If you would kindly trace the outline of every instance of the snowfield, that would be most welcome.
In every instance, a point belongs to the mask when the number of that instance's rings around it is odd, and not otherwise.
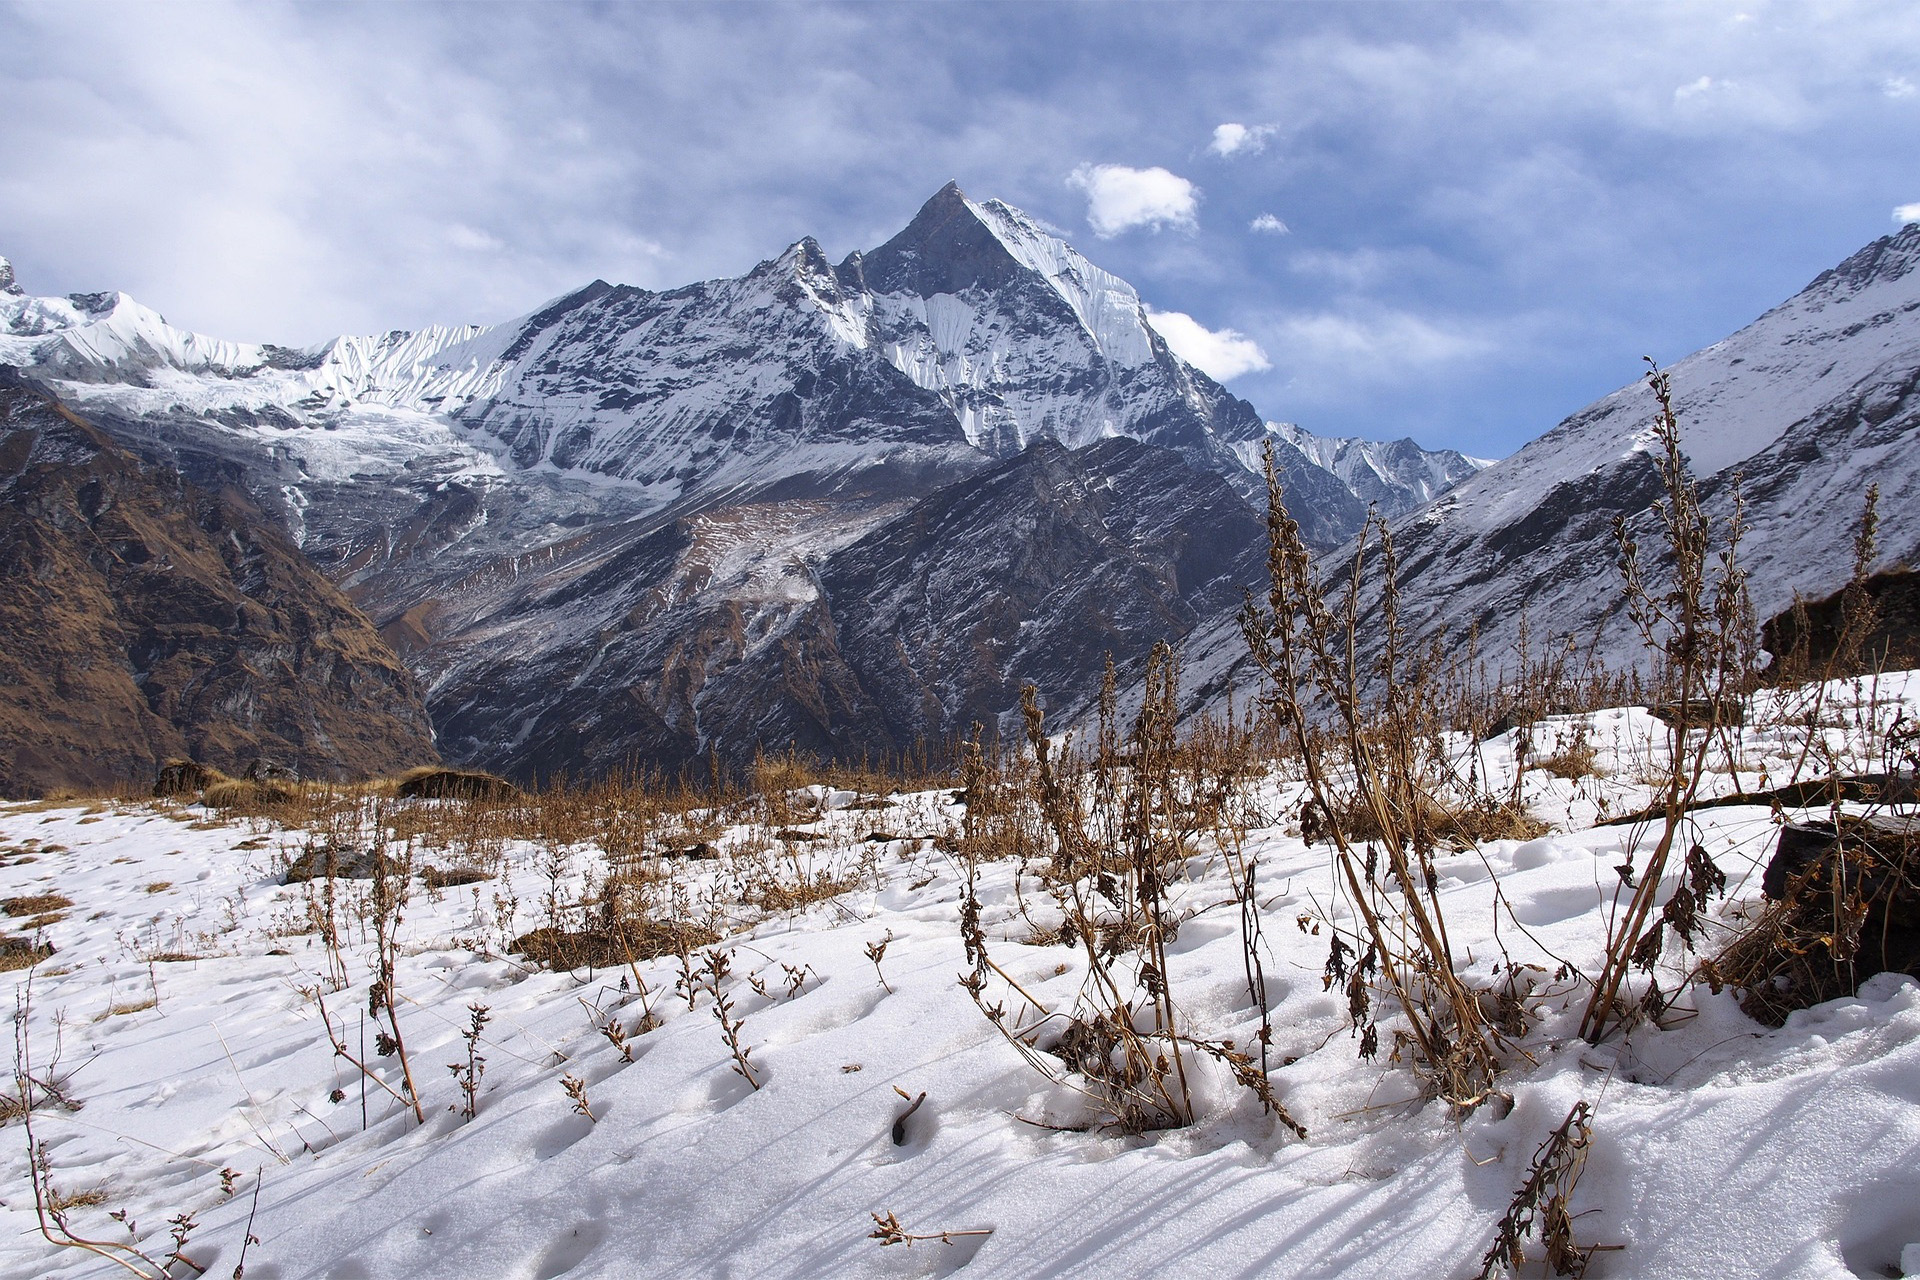
[[[1257,863],[1275,1093],[1309,1133],[1298,1139],[1211,1059],[1192,1063],[1196,1124],[1137,1137],[1092,1129],[1086,1100],[1032,1069],[957,985],[967,966],[957,922],[966,869],[950,851],[964,811],[948,790],[887,797],[883,808],[816,787],[815,840],[779,839],[771,823],[736,822],[711,837],[718,857],[647,860],[656,893],[722,934],[725,995],[756,1086],[735,1068],[710,989],[686,999],[677,957],[554,974],[503,953],[509,939],[547,922],[549,896],[578,902],[606,869],[599,849],[509,844],[499,878],[433,890],[415,879],[400,930],[398,1005],[426,1123],[333,1052],[315,995],[359,1057],[373,940],[351,922],[342,939],[343,987],[312,922],[320,886],[279,883],[305,834],[162,801],[0,807],[0,900],[58,893],[73,904],[39,926],[55,954],[5,978],[30,1007],[21,1030],[34,1075],[55,1080],[79,1109],[45,1104],[32,1115],[59,1194],[101,1199],[69,1211],[76,1232],[166,1255],[174,1215],[196,1218],[181,1255],[223,1280],[235,1272],[252,1215],[245,1280],[606,1276],[1473,1276],[1536,1149],[1580,1099],[1593,1106],[1593,1142],[1570,1208],[1596,1277],[1897,1277],[1904,1248],[1920,1241],[1920,984],[1891,974],[1769,1029],[1702,987],[1681,990],[1665,1020],[1592,1047],[1574,1035],[1587,988],[1570,972],[1596,972],[1623,861],[1658,832],[1594,822],[1644,805],[1656,723],[1640,708],[1544,721],[1532,731],[1536,759],[1583,736],[1597,749],[1597,777],[1524,773],[1524,796],[1551,833],[1450,854],[1438,863],[1453,946],[1468,976],[1493,986],[1498,965],[1539,965],[1529,1055],[1501,1083],[1510,1094],[1456,1122],[1388,1052],[1361,1060],[1340,989],[1322,984],[1335,910],[1330,852],[1298,835],[1298,783],[1261,779],[1246,851]],[[1187,1029],[1250,1046],[1256,1027],[1226,859],[1204,847],[1185,866],[1170,985]],[[979,889],[993,958],[1035,1003],[1060,1012],[1087,977],[1084,950],[1044,941],[1061,918],[1030,867],[982,864]],[[38,1234],[23,1122],[12,1113],[0,1129],[0,1275],[80,1277],[126,1272]],[[1697,810],[1697,835],[1729,877],[1715,939],[1755,906],[1777,816],[1754,806]],[[1826,744],[1844,763],[1920,692],[1909,674],[1837,686]],[[1724,791],[1782,781],[1799,742],[1778,708],[1755,707]],[[463,1120],[456,1066],[471,1005],[487,1006],[476,1116]],[[790,911],[764,895],[765,877],[825,876],[852,887]],[[1496,788],[1512,785],[1515,732],[1462,751]],[[925,1237],[909,1245],[881,1245],[873,1214]],[[1658,976],[1671,993],[1689,961],[1671,946]],[[341,882],[339,911],[349,923],[366,882]],[[1010,1021],[1035,1027],[1045,1015],[1016,997]],[[381,1079],[398,1088],[397,1059],[374,1058]],[[451,851],[421,848],[419,861],[450,866]],[[581,1081],[589,1119],[562,1086]],[[615,1020],[632,1060],[602,1031]]]

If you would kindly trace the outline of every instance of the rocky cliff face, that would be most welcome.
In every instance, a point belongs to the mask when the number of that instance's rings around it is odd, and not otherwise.
[[[1158,640],[1177,641],[1203,619],[1235,605],[1260,572],[1260,524],[1228,484],[1170,451],[1118,438],[1070,451],[1050,440],[915,502],[861,508],[794,502],[735,505],[632,528],[576,552],[576,570],[526,581],[525,595],[426,659],[450,664],[435,688],[436,721],[448,752],[522,777],[618,766],[636,757],[667,769],[702,763],[710,751],[739,763],[760,746],[851,758],[948,743],[978,722],[996,733],[1031,680],[1062,713],[1085,704],[1110,652],[1124,671]],[[823,543],[818,528],[831,514],[839,539]]]
[[[836,621],[839,649],[858,670],[892,742],[951,739],[980,722],[990,734],[1021,732],[1013,712],[1026,682],[1040,686],[1054,715],[1067,716],[1087,705],[1109,653],[1123,672],[1136,669],[1156,640],[1178,641],[1202,621],[1234,610],[1264,571],[1263,524],[1217,474],[1184,464],[1181,456],[1127,439],[1110,439],[1073,452],[1046,442],[979,477],[933,496],[826,562],[820,580]]]
[[[149,784],[161,759],[184,754],[237,773],[262,756],[310,776],[364,776],[438,758],[416,684],[369,624],[238,492],[207,493],[136,460],[85,421],[6,369],[0,369],[0,649],[0,796],[48,790]]]

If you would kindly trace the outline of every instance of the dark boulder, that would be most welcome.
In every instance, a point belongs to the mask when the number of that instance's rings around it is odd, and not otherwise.
[[[224,780],[224,775],[190,759],[176,757],[165,760],[158,772],[151,793],[156,798],[197,794],[213,783]]]
[[[1779,1026],[1791,1011],[1857,992],[1860,982],[1883,971],[1920,975],[1920,840],[1920,817],[1876,816],[1790,824],[1782,829],[1776,851],[1764,873],[1762,887],[1768,903],[1754,923],[1709,964],[1707,976],[1715,987],[1730,986],[1745,992],[1741,1007],[1758,1020]]]
[[[525,793],[511,782],[488,773],[439,768],[429,768],[411,772],[403,776],[395,791],[396,798],[480,800],[505,801],[523,798]]]

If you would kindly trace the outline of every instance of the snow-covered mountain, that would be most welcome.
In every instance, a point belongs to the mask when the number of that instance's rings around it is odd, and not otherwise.
[[[121,418],[190,417],[243,432],[323,426],[340,437],[323,445],[299,435],[273,439],[273,448],[318,475],[366,462],[379,472],[398,465],[381,440],[396,418],[427,418],[452,439],[525,471],[573,473],[623,482],[634,508],[657,510],[697,494],[782,482],[834,490],[861,476],[960,472],[1019,452],[1043,436],[1073,448],[1118,435],[1177,450],[1255,495],[1261,442],[1272,436],[1311,537],[1330,544],[1356,527],[1366,502],[1385,495],[1361,466],[1363,500],[1319,458],[1345,458],[1345,443],[1321,442],[1294,427],[1270,432],[1256,412],[1166,348],[1136,291],[1003,202],[974,202],[949,183],[885,246],[831,265],[810,237],[737,279],[709,281],[659,293],[598,282],[491,330],[468,326],[340,339],[305,350],[227,342],[178,329],[122,293],[31,299],[14,288],[0,300],[0,362],[31,367],[66,384],[63,394],[90,410]],[[1411,452],[1412,465],[1438,476],[1462,474],[1460,455]]]
[[[1403,514],[1431,501],[1490,465],[1489,461],[1470,457],[1453,450],[1425,450],[1408,438],[1382,442],[1353,437],[1317,437],[1290,423],[1266,422],[1267,435],[1296,449],[1310,461],[1339,478],[1356,496],[1389,516]],[[1236,448],[1251,467],[1257,451],[1243,444]]]
[[[882,748],[965,730],[971,718],[1012,707],[1019,681],[1033,679],[1068,704],[1090,692],[1102,666],[1097,647],[1038,644],[1069,597],[1038,589],[1019,615],[994,660],[958,662],[937,617],[898,652],[876,643],[856,662],[837,654],[835,632],[874,601],[914,595],[909,571],[991,592],[986,564],[1046,563],[1082,583],[1153,579],[1156,605],[1073,596],[1104,611],[1094,630],[1123,660],[1196,625],[1194,602],[1238,595],[1241,554],[1268,440],[1311,540],[1332,547],[1358,527],[1370,502],[1405,511],[1474,464],[1411,446],[1324,441],[1276,426],[1168,349],[1137,292],[1023,214],[997,201],[974,202],[950,183],[884,246],[831,263],[810,237],[739,277],[657,292],[597,281],[509,323],[342,339],[303,349],[226,342],[179,329],[123,294],[30,298],[7,277],[0,303],[0,364],[15,364],[128,445],[210,483],[242,485],[373,618],[421,677],[449,753],[524,774],[646,755],[666,763],[788,737],[823,751]],[[1021,484],[967,487],[969,538],[943,548],[903,535],[915,554],[874,560],[876,579],[837,569],[830,592],[820,585],[835,555],[898,521],[925,521],[932,496],[981,480],[1040,446],[1073,459],[1109,440],[1134,441],[1163,458],[1155,467],[1127,462],[1127,492],[1036,520]],[[1118,454],[1059,464],[1099,489]],[[868,681],[900,687],[902,669],[926,691],[908,711]],[[1200,559],[1178,549],[1211,536],[1236,542]],[[1202,563],[1235,579],[1212,588],[1187,577]],[[1074,567],[1059,557],[1069,544],[1092,559]]]
[[[1920,562],[1920,523],[1913,511],[1920,484],[1920,224],[1867,246],[1743,329],[1670,367],[1682,445],[1719,539],[1732,513],[1736,481],[1746,507],[1740,554],[1756,612],[1762,620],[1790,606],[1795,594],[1824,597],[1844,583],[1852,562],[1851,542],[1868,484],[1880,487],[1879,565]],[[1574,414],[1515,454],[1482,470],[1393,525],[1402,573],[1401,614],[1417,633],[1463,636],[1476,627],[1489,665],[1509,664],[1524,619],[1538,655],[1546,637],[1573,638],[1613,667],[1629,666],[1643,656],[1624,610],[1613,523],[1620,516],[1649,555],[1661,545],[1651,505],[1660,494],[1649,444],[1658,404],[1644,381],[1636,381]],[[1190,665],[1218,689],[1245,652],[1235,624],[1223,618],[1190,639]]]

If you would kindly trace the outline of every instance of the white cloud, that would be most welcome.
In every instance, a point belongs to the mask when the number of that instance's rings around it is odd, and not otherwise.
[[[1495,346],[1485,335],[1434,323],[1405,311],[1381,310],[1358,314],[1319,313],[1287,317],[1279,326],[1289,363],[1316,369],[1324,376],[1392,381],[1420,369],[1485,354]]]
[[[1231,157],[1239,153],[1256,154],[1263,150],[1267,141],[1275,131],[1275,127],[1271,125],[1248,126],[1243,124],[1230,122],[1218,125],[1215,129],[1209,150],[1223,157]]]
[[[1729,82],[1715,81],[1712,77],[1703,75],[1694,81],[1676,88],[1673,95],[1676,101],[1683,101],[1719,90],[1724,91],[1732,87]]]
[[[456,248],[474,252],[498,252],[505,247],[504,242],[492,234],[457,221],[448,228],[447,242]]]
[[[1249,225],[1250,230],[1259,233],[1278,235],[1285,235],[1290,233],[1290,229],[1286,223],[1271,213],[1262,213],[1252,220]]]
[[[1116,164],[1081,165],[1070,174],[1067,184],[1085,193],[1088,200],[1087,220],[1097,236],[1108,239],[1130,228],[1145,226],[1157,230],[1165,226],[1195,227],[1199,190],[1190,182],[1158,166],[1140,170]]]
[[[1893,211],[1894,220],[1904,226],[1910,223],[1920,222],[1920,201],[1895,207]]]
[[[1210,330],[1185,313],[1158,311],[1148,307],[1148,319],[1174,353],[1218,381],[1224,382],[1246,373],[1268,370],[1272,366],[1265,353],[1256,342],[1231,329]]]
[[[1903,76],[1895,76],[1887,79],[1883,82],[1882,89],[1883,94],[1889,98],[1904,98],[1913,96],[1920,91],[1912,81]]]

